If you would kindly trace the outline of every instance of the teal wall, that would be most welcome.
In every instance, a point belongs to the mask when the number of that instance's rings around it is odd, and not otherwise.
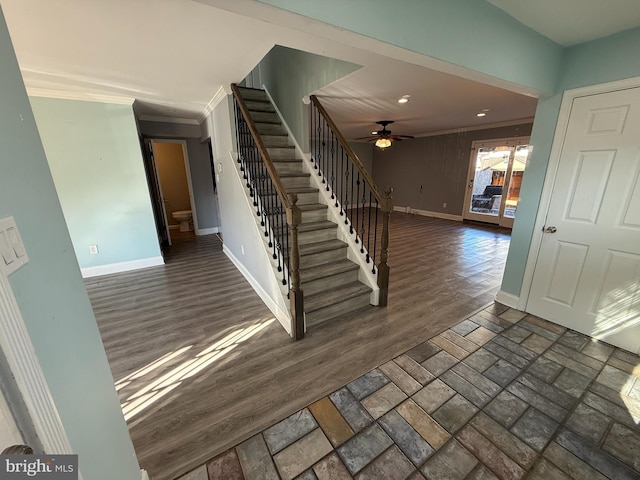
[[[563,63],[564,67],[559,85],[561,90],[608,82],[628,78],[640,76],[640,58],[639,54],[640,40],[640,27],[598,40],[575,46],[567,49]]]
[[[31,97],[31,104],[80,267],[84,268],[152,258],[161,256],[135,120],[131,106],[71,100]],[[99,255],[89,254],[89,245],[98,245]]]
[[[276,45],[263,59],[258,66],[260,80],[269,92],[300,146],[306,151],[308,150],[308,109],[301,100],[315,91],[360,68],[360,66],[347,62]]]
[[[540,35],[485,1],[471,0],[403,0],[391,9],[387,0],[326,0],[322,2],[301,2],[297,0],[258,0],[264,3],[296,13],[459,66],[541,92],[531,137],[533,150],[527,171],[524,176],[518,213],[514,226],[502,287],[504,292],[520,296],[525,268],[557,123],[563,92],[568,89],[640,76],[640,28],[635,29],[569,48],[564,48]]]
[[[265,3],[325,22],[390,44],[514,83],[526,86],[540,92],[554,93],[562,58],[562,47],[520,23],[499,9],[482,0],[369,0],[326,0],[320,1],[280,0],[259,0]]]
[[[533,149],[530,163],[524,176],[521,192],[521,200],[513,229],[511,243],[503,279],[502,290],[513,295],[520,296],[525,267],[541,196],[562,99],[562,94],[565,90],[640,76],[640,27],[628,31],[566,49],[561,77],[559,94],[539,101],[536,113],[531,142]]]
[[[14,216],[28,253],[29,262],[10,277],[10,282],[52,395],[74,451],[79,454],[80,467],[86,480],[139,480],[140,474],[135,455],[120,408],[102,343],[84,286],[46,159],[3,16],[0,10],[0,139],[2,150],[0,157],[0,217]]]

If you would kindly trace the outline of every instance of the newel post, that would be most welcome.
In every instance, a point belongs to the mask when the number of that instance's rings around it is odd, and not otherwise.
[[[287,220],[291,238],[290,251],[289,253],[290,257],[289,263],[291,283],[290,294],[290,311],[292,315],[292,337],[296,340],[304,338],[304,321],[303,292],[300,286],[300,277],[299,270],[300,260],[298,240],[298,228],[301,222],[301,213],[300,209],[296,204],[298,200],[297,194],[289,193],[287,196],[291,207],[286,208]]]
[[[381,207],[383,212],[383,225],[381,243],[380,261],[378,265],[378,277],[377,281],[380,292],[378,306],[382,307],[387,305],[388,297],[389,274],[388,257],[389,233],[389,222],[391,213],[393,209],[393,200],[391,195],[393,190],[390,186],[386,186],[384,191],[383,200]]]

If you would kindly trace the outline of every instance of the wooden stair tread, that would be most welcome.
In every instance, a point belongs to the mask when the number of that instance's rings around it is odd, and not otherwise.
[[[263,139],[263,143],[265,143],[265,137],[277,137],[282,140],[282,137],[286,137],[288,141],[288,135],[286,132],[282,131],[280,132],[273,132],[265,134],[260,134]],[[256,122],[256,126],[260,125]],[[274,125],[272,124],[267,124],[272,126]],[[269,140],[268,138],[267,141]]]
[[[302,159],[301,159],[293,157],[289,158],[271,158],[272,163],[295,163],[297,162],[302,163]],[[247,160],[246,163],[251,163],[260,164],[263,162],[260,160],[250,159],[252,160]]]
[[[301,276],[305,283],[320,279],[329,277],[334,275],[351,271],[357,271],[360,267],[346,258],[336,261],[300,270]]]
[[[357,281],[356,281],[349,284],[326,290],[317,294],[309,295],[305,295],[304,300],[304,311],[309,313],[350,299],[362,295],[371,293],[371,289],[367,286]]]
[[[292,157],[290,158],[273,158],[271,159],[273,163],[302,163],[302,160],[298,158]]]
[[[264,112],[275,113],[275,109],[269,101],[265,100],[245,100],[245,104],[250,112],[258,111],[259,112]]]
[[[282,126],[281,122],[279,123],[270,122],[258,121],[254,121],[254,123],[258,129],[262,126]],[[286,132],[282,133],[269,133],[266,135],[277,136],[287,136],[289,135]]]
[[[298,227],[298,232],[307,232],[311,231],[318,230],[333,228],[337,228],[336,224],[332,222],[327,220],[322,221],[303,223]]]
[[[287,189],[289,194],[290,193],[319,193],[319,189],[312,187],[291,187]]]
[[[318,253],[345,248],[347,248],[347,244],[339,239],[330,239],[332,240],[327,240],[300,245],[299,250],[301,256],[308,255],[312,255]]]
[[[301,187],[293,187],[287,188],[287,193],[294,193],[298,194],[309,193],[319,193],[319,189],[312,187],[305,187],[299,186]],[[277,195],[275,192],[273,195]]]
[[[269,124],[274,125],[281,125],[282,122],[279,116],[274,112],[252,111],[254,112],[249,112],[253,120],[257,123]]]
[[[329,207],[325,204],[316,203],[314,204],[308,204],[298,205],[299,209],[302,211],[310,211],[327,209]]]
[[[278,174],[281,177],[305,177],[309,178],[310,174],[309,173],[299,172],[283,172]]]

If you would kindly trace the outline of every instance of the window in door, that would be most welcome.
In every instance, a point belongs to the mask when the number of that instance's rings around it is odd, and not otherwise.
[[[520,196],[520,188],[530,149],[527,138],[506,141],[474,142],[470,164],[464,215],[465,219],[475,220],[498,224],[510,228],[515,217]]]

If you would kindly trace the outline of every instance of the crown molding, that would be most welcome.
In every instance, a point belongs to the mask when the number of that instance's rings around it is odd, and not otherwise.
[[[196,119],[179,118],[158,116],[148,115],[141,115],[137,120],[144,121],[157,122],[166,123],[181,124],[200,125],[200,121]]]
[[[457,128],[426,133],[427,134],[416,135],[416,138],[420,138],[467,132],[472,131],[485,130],[495,128],[527,124],[532,124],[534,121],[534,116],[525,118],[508,121],[465,127]]]
[[[231,94],[230,87],[219,86],[220,87],[199,116],[199,123],[202,123],[211,113],[214,109],[226,96]]]
[[[28,96],[61,99],[87,101],[103,103],[127,105],[132,106],[135,99],[133,97],[111,96],[110,95],[75,92],[62,91],[38,88],[30,87],[26,88]]]

